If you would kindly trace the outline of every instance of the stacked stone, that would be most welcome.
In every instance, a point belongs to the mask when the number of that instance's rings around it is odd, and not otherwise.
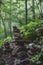
[[[0,65],[5,65],[5,62],[2,56],[3,52],[2,48],[0,48]]]
[[[29,44],[29,48],[26,48],[25,44],[24,46],[24,42],[20,42],[21,39],[22,41],[22,38],[20,36],[20,31],[21,30],[17,29],[17,27],[13,27],[14,34],[15,38],[15,42],[16,41],[14,46],[12,46],[12,44],[8,42],[3,43],[5,44],[0,48],[0,65],[7,65],[5,64],[12,65],[33,65],[31,64],[36,65],[37,65],[37,64],[33,63],[29,63],[32,62],[30,60],[32,57],[33,56],[37,53],[40,53],[41,51],[40,45],[34,44],[36,43],[31,43]],[[40,64],[38,64],[39,65],[43,65],[43,56],[42,54],[39,59],[42,63]],[[19,41],[17,41],[18,39]]]
[[[21,30],[17,29],[17,27],[13,27],[14,34],[15,36],[15,40],[19,40],[17,43],[16,41],[15,47],[13,51],[14,52],[13,56],[16,55],[15,58],[18,59],[19,59],[19,61],[17,65],[27,65],[29,63],[29,59],[27,59],[28,57],[27,53],[27,49],[26,48],[22,42],[20,42],[21,39],[22,41],[22,38],[20,36],[20,31]],[[16,51],[16,52],[15,53],[15,51]],[[24,61],[23,62],[23,60],[24,60]]]

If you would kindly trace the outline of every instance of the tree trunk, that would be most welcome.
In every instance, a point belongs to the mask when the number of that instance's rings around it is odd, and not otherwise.
[[[32,0],[32,17],[34,23],[35,21],[35,9],[34,0]]]
[[[40,21],[42,18],[42,1],[41,0],[39,1],[40,7]]]
[[[10,31],[10,35],[12,38],[12,31],[11,26],[12,22],[11,15],[11,0],[10,1],[10,25],[9,23]]]
[[[5,37],[7,37],[6,26],[5,26],[5,19],[3,19],[2,15],[1,15],[1,10],[0,10],[0,18],[1,18],[4,28]],[[5,13],[5,17],[6,17],[6,13]],[[2,3],[2,1],[0,1]],[[1,6],[0,6],[1,9]],[[0,4],[1,5],[1,4]]]
[[[7,35],[5,23],[2,17],[2,21],[4,28],[5,37],[7,37]]]
[[[25,17],[26,25],[28,23],[27,20],[27,0],[25,0]]]

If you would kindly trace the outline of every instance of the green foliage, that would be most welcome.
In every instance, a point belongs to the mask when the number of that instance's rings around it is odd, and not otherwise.
[[[25,25],[26,21],[25,23],[25,17],[26,19],[25,14],[25,10],[26,12],[25,7],[25,0],[1,0],[0,3],[1,7],[0,8],[1,15],[0,13],[0,27],[1,25],[0,30],[1,35],[0,38],[2,38],[2,34],[3,36],[3,38],[7,33],[7,37],[8,35],[8,34],[11,36],[12,30],[12,25],[20,26]],[[32,8],[31,2],[32,4],[31,0],[27,0],[27,9],[28,13],[27,18],[28,19],[27,22],[31,22],[33,19],[33,17],[32,17],[34,13],[32,15]],[[34,5],[36,5],[32,7],[34,8],[35,8],[35,21],[41,21],[39,18],[40,14],[39,16],[40,12],[39,9],[40,11],[39,7],[40,5],[38,0],[35,0],[34,4],[35,3]],[[30,33],[25,33],[26,37],[27,35],[28,34]],[[4,32],[5,35],[4,36],[3,34]],[[4,30],[4,26],[5,28],[5,30]],[[6,34],[5,33],[5,32],[6,29]],[[11,32],[10,33],[10,34],[8,33]],[[30,23],[30,25],[31,25],[31,24]],[[28,28],[28,25],[27,26]],[[2,30],[2,28],[3,28],[3,29]],[[8,30],[9,28],[9,31]],[[27,30],[27,32],[28,32],[28,31]],[[33,32],[33,34],[34,34],[34,33]]]
[[[42,62],[40,60],[39,62],[40,55],[41,57],[41,53],[37,53],[39,54],[35,54],[31,59],[31,61],[37,63],[37,64]]]
[[[37,39],[36,38],[39,33],[36,32],[36,28],[37,29],[41,27],[43,27],[43,23],[41,22],[30,22],[30,23],[21,27],[20,28],[21,32],[22,32],[21,36],[25,39],[29,38],[33,38],[34,37],[33,41]]]
[[[3,38],[1,41],[0,39],[0,48],[3,44],[3,40],[4,42]]]
[[[3,40],[6,41],[10,42],[11,41],[11,37],[8,37]]]
[[[0,41],[0,48],[4,43],[6,41],[10,42],[11,41],[11,37],[6,37],[8,38],[5,38],[1,40]]]

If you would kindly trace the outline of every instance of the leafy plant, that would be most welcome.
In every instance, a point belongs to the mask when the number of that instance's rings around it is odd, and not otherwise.
[[[21,36],[25,39],[29,38],[28,39],[28,40],[32,39],[32,41],[36,40],[38,36],[39,32],[38,34],[36,30],[37,29],[41,27],[43,27],[43,23],[41,22],[30,22],[30,23],[21,27],[20,28],[21,33],[22,32]]]
[[[1,40],[0,41],[0,48],[4,43],[6,41],[10,42],[11,41],[11,37],[6,37],[8,38],[5,38]]]
[[[39,53],[35,54],[31,59],[32,64],[33,63],[39,64],[43,63],[40,61],[40,58],[42,54],[43,53]]]

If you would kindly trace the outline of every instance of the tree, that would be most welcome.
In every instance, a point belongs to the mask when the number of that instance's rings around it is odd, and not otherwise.
[[[27,0],[25,0],[25,17],[26,25],[28,23],[27,20]]]
[[[35,21],[35,7],[34,2],[35,4],[34,0],[32,0],[32,18],[34,23]]]
[[[43,19],[42,8],[42,3],[43,1],[41,0],[39,0],[40,8],[40,19],[42,20]]]
[[[0,12],[0,16],[2,20],[2,22],[4,29],[5,37],[7,37],[6,29],[5,22],[5,18],[4,20],[1,13],[1,9]],[[0,5],[4,5],[2,4],[4,3],[0,0],[0,4],[1,3]],[[5,16],[6,18],[6,14],[5,12]]]

